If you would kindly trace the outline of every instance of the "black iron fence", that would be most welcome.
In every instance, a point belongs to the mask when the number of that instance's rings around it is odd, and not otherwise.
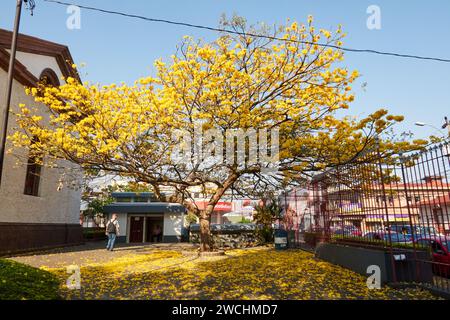
[[[394,157],[384,158],[377,152],[364,155],[358,162],[341,166],[315,177],[307,186],[286,191],[280,200],[284,209],[283,227],[290,232],[290,245],[314,247],[318,242],[335,243],[386,251],[391,257],[394,276],[394,281],[400,281],[399,266],[395,261],[402,257],[408,256],[413,262],[417,282],[421,281],[423,273],[430,271],[434,275],[430,285],[450,293],[450,143],[447,141],[433,146],[425,151],[419,153],[398,155]],[[400,272],[414,272],[403,268]],[[371,158],[364,162],[364,157]]]

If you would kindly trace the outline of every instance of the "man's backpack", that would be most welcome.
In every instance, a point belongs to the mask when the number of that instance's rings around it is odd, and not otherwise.
[[[110,220],[107,226],[107,233],[116,233],[116,226],[113,220]]]

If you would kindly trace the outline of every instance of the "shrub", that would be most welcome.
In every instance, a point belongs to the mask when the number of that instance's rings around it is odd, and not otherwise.
[[[85,240],[101,240],[106,239],[105,230],[104,228],[83,228],[83,236]]]
[[[259,242],[263,244],[270,243],[274,241],[273,229],[272,226],[274,222],[282,218],[281,215],[281,209],[276,198],[263,201],[262,204],[255,207],[254,222],[259,226],[255,231]]]
[[[241,221],[238,223],[243,224],[248,224],[252,223],[252,220],[248,219],[249,218],[242,217]]]

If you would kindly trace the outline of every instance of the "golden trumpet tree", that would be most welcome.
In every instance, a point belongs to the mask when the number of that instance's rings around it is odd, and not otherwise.
[[[209,220],[216,204],[229,189],[240,193],[265,191],[306,177],[311,174],[339,164],[356,160],[361,153],[374,145],[376,136],[380,136],[402,117],[388,115],[387,111],[381,110],[362,120],[336,117],[337,110],[347,109],[354,98],[351,85],[358,76],[358,72],[349,70],[342,65],[343,53],[339,48],[343,35],[340,27],[335,32],[314,29],[312,16],[306,24],[292,23],[269,34],[267,30],[247,28],[239,18],[225,25],[240,34],[224,34],[212,43],[205,43],[186,36],[169,62],[156,61],[156,76],[138,79],[133,85],[120,84],[104,86],[81,83],[70,77],[59,87],[40,86],[26,90],[41,105],[31,106],[21,105],[21,111],[17,116],[17,122],[21,129],[10,137],[16,146],[29,148],[30,152],[46,156],[46,163],[50,165],[54,160],[65,159],[77,164],[92,174],[101,170],[150,184],[160,197],[160,186],[170,186],[176,191],[170,200],[181,203],[200,218],[202,249],[210,249]],[[199,209],[192,200],[192,188],[200,188],[210,195],[209,202],[206,208]],[[381,140],[380,146],[384,154],[402,149],[414,148],[416,144],[398,143]],[[232,142],[239,138],[228,133],[268,130],[276,135],[247,135],[242,139],[244,148],[238,149]],[[266,148],[263,140],[268,140],[271,162],[249,161],[249,154]],[[195,139],[199,127],[203,131],[215,129],[214,137]],[[210,157],[198,157],[198,145],[210,151]],[[39,115],[42,104],[48,110],[48,119]],[[176,148],[184,150],[184,156],[180,156]],[[267,37],[254,37],[256,31]],[[266,169],[270,164],[273,170],[268,173]]]

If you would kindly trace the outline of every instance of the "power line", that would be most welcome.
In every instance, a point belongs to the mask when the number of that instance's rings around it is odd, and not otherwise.
[[[271,40],[275,40],[292,42],[305,44],[314,45],[342,50],[348,52],[361,53],[365,53],[413,59],[450,63],[450,59],[423,56],[382,51],[370,49],[361,49],[345,47],[329,44],[323,44],[297,40],[285,39],[279,37],[250,33],[245,33],[237,31],[201,25],[163,19],[153,18],[132,14],[87,6],[55,0],[44,0],[44,1],[61,5],[68,6],[73,5],[86,10],[94,11],[109,14],[117,15],[125,17],[138,19],[150,22],[155,22],[187,27],[237,35],[245,36],[249,36],[257,38],[263,38]]]

